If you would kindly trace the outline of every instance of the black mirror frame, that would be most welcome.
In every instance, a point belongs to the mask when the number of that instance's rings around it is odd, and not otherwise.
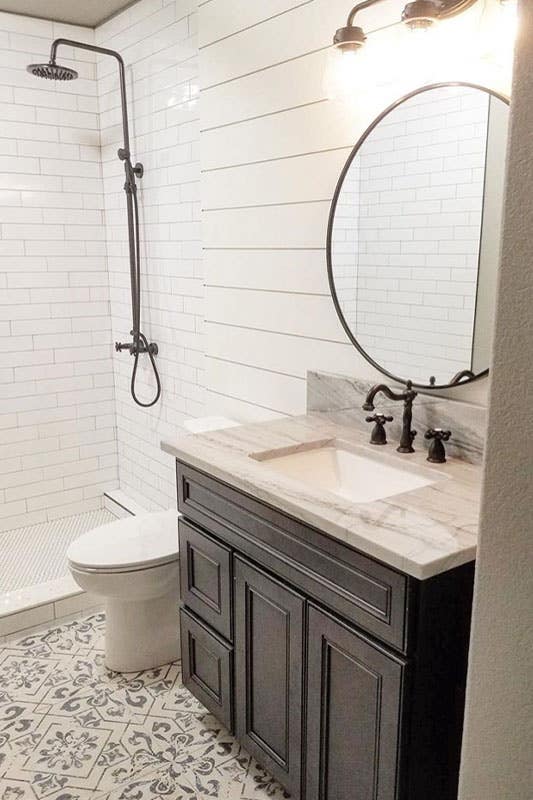
[[[332,237],[335,214],[340,193],[347,173],[360,148],[372,132],[389,113],[408,100],[424,92],[436,89],[450,87],[465,87],[480,90],[510,105],[510,98],[496,91],[474,83],[458,81],[451,81],[426,85],[410,92],[390,105],[374,119],[356,143],[340,174],[333,197],[329,215],[327,232],[326,247],[327,270],[329,286],[335,309],[346,334],[353,345],[359,352],[373,367],[386,376],[397,383],[406,384],[409,378],[401,378],[390,372],[373,359],[365,350],[354,336],[345,318],[340,305],[333,277],[332,252]],[[488,368],[468,379],[438,385],[411,383],[416,389],[427,390],[441,390],[466,385],[487,376],[489,372]]]

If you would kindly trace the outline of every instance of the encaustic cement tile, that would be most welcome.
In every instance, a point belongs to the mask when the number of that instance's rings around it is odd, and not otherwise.
[[[9,642],[0,650],[0,800],[186,800],[253,800],[279,800],[288,797],[281,787],[259,766],[213,716],[182,686],[180,663],[128,675],[108,671],[104,663],[103,640],[106,616],[98,614],[48,630],[43,630]]]

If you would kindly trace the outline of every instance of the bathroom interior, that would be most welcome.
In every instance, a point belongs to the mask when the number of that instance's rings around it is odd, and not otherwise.
[[[0,800],[282,800],[528,800],[533,797],[532,444],[528,409],[533,398],[533,4],[525,0],[365,0],[355,5],[334,0],[0,0]]]

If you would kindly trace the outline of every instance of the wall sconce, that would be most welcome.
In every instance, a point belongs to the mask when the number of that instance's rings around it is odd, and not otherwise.
[[[475,4],[479,0],[414,0],[406,5],[402,13],[401,19],[411,31],[426,30],[432,27],[437,21],[458,15]],[[363,10],[382,1],[380,0],[364,0],[354,6],[350,12],[346,25],[336,31],[333,42],[336,47],[343,52],[355,52],[363,45],[367,38],[362,28],[353,24],[355,16]]]
[[[359,53],[364,50],[367,36],[363,28],[353,23],[359,13],[382,1],[380,0],[362,0],[351,9],[345,26],[336,31],[333,41],[333,49],[326,72],[326,88],[328,96],[344,95],[358,71]],[[401,15],[401,22],[409,31],[425,40],[426,34],[437,27],[439,22],[460,15],[477,4],[482,4],[484,0],[413,0],[406,4]],[[505,8],[505,16],[512,19],[516,8],[516,0],[493,0],[503,13]],[[334,85],[334,90],[329,88]]]

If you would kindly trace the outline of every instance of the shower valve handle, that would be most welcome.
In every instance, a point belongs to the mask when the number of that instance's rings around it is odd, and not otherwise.
[[[131,356],[132,355],[133,355],[135,351],[135,346],[133,342],[124,343],[120,342],[115,342],[115,350],[116,352],[120,352],[123,350],[129,350]]]
[[[131,355],[135,355],[137,352],[142,353],[147,352],[153,355],[158,355],[158,345],[154,342],[148,344],[147,348],[141,340],[137,343],[133,342],[121,343],[123,342],[115,342],[115,348],[116,352],[120,352],[123,350],[128,350]]]

